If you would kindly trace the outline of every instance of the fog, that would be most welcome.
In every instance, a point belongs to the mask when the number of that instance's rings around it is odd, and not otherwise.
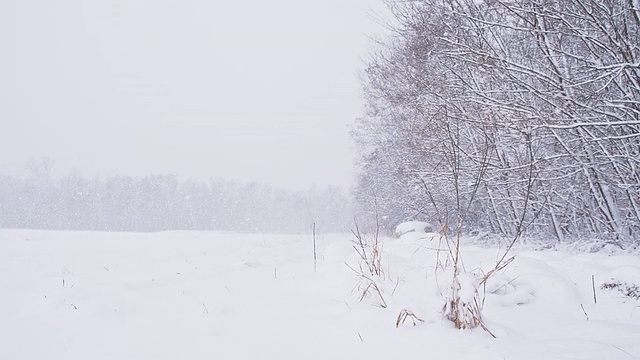
[[[329,1],[228,1],[70,0],[66,1],[4,0],[0,6],[0,42],[4,45],[0,62],[0,176],[28,176],[28,160],[46,157],[54,160],[52,174],[64,176],[72,172],[88,178],[95,176],[169,174],[203,181],[213,177],[268,183],[293,189],[304,189],[314,184],[349,187],[353,179],[353,157],[347,125],[361,113],[358,72],[369,43],[368,36],[377,30],[373,14],[377,5],[371,0]]]

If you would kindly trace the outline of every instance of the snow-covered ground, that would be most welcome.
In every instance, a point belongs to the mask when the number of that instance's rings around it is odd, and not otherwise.
[[[383,309],[374,295],[360,301],[359,278],[346,264],[357,269],[358,259],[349,235],[319,235],[317,268],[314,272],[313,245],[310,235],[256,235],[195,232],[174,232],[147,234],[0,230],[0,359],[282,359],[640,359],[640,301],[623,296],[616,290],[602,290],[599,286],[613,277],[629,284],[640,277],[640,256],[593,254],[517,249],[514,264],[488,282],[484,310],[484,322],[497,338],[480,329],[461,331],[439,315],[444,301],[437,288],[448,281],[444,272],[434,275],[438,242],[415,238],[384,239],[383,262],[387,280],[378,280],[388,307]],[[463,249],[466,270],[490,269],[500,250],[467,246]],[[395,321],[401,310],[406,308],[425,321],[414,327],[409,319],[397,329]],[[595,278],[597,303],[593,303],[592,274]]]

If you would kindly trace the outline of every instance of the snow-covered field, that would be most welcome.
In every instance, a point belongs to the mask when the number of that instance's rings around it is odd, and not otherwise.
[[[602,290],[599,286],[613,277],[622,282],[640,284],[640,257],[632,255],[585,254],[553,251],[516,250],[517,259],[509,268],[488,282],[484,310],[484,322],[497,338],[480,329],[461,331],[440,316],[443,303],[437,284],[446,284],[444,273],[435,276],[437,242],[426,239],[385,239],[383,258],[387,280],[379,280],[388,308],[382,308],[374,295],[360,301],[359,278],[344,262],[355,268],[359,262],[348,235],[319,235],[318,240],[317,268],[314,272],[313,245],[310,235],[256,235],[195,232],[173,232],[149,234],[0,230],[0,359],[327,359],[640,359],[640,300],[622,296],[617,290]],[[466,269],[490,269],[500,250],[464,247]],[[413,327],[409,319],[397,329],[395,323],[400,310],[407,308],[425,321]],[[594,304],[592,274],[595,280],[597,300]]]

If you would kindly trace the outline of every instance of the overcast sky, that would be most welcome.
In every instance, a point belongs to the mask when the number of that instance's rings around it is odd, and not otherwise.
[[[28,159],[48,157],[54,160],[55,175],[66,175],[74,168],[83,176],[175,174],[183,178],[223,177],[300,188],[315,184],[349,186],[353,179],[353,157],[347,126],[362,112],[357,74],[370,43],[367,36],[380,31],[372,16],[379,3],[375,0],[256,0],[234,1],[198,0],[67,0],[63,1],[3,0],[0,5],[0,175],[24,176]]]

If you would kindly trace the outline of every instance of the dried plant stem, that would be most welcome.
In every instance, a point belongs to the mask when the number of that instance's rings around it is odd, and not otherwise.
[[[314,272],[317,271],[317,255],[316,246],[317,248],[316,241],[316,224],[314,221],[312,224],[312,230],[313,250],[314,268]]]
[[[411,311],[407,309],[402,309],[399,314],[396,320],[396,328],[398,328],[400,324],[404,324],[407,318],[411,319],[413,323],[414,327],[418,323],[424,323],[424,320],[423,320],[419,318]]]

